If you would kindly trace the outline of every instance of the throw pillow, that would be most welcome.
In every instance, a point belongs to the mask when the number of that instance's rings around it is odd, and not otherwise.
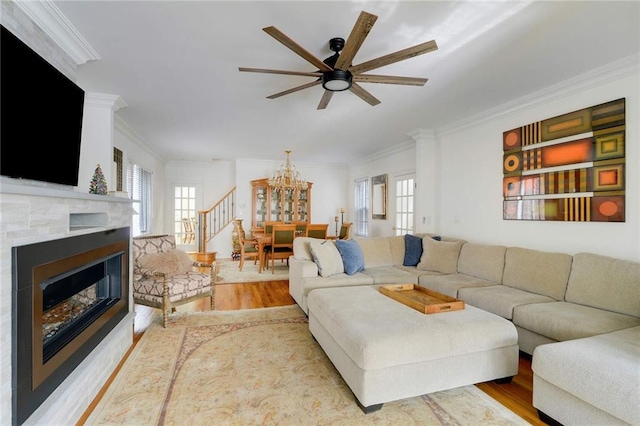
[[[342,258],[334,242],[327,240],[314,239],[309,242],[309,247],[315,262],[318,268],[319,274],[323,277],[327,277],[344,272],[344,267]]]
[[[365,266],[364,256],[360,247],[356,240],[351,239],[349,240],[336,240],[336,246],[342,258],[345,273],[349,275],[353,275],[358,272],[363,271]]]
[[[151,253],[140,256],[138,263],[141,268],[148,269],[156,272],[160,272],[169,275],[181,274],[192,270],[193,261],[186,252],[177,249],[173,249],[167,252]]]
[[[422,257],[423,247],[422,238],[409,234],[404,234],[405,244],[405,253],[404,257],[403,266],[416,266],[420,261],[421,255]]]
[[[457,264],[459,255],[462,245],[462,241],[437,241],[427,236],[423,238],[423,252],[420,261],[417,266],[417,269],[434,271],[438,272],[451,274],[457,272]]]

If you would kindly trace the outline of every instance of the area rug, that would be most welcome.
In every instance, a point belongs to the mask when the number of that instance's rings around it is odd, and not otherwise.
[[[367,425],[525,425],[525,421],[474,386],[469,386],[384,404],[381,410],[365,415],[358,406],[352,393],[310,333],[306,317],[297,306],[235,311],[219,311],[174,315],[164,330],[158,320],[146,331],[105,394],[85,423],[91,425]]]
[[[233,261],[229,259],[222,259],[217,261],[219,269],[216,282],[220,284],[240,283],[264,281],[288,280],[289,276],[289,269],[287,263],[279,260],[275,261],[275,269],[273,275],[271,269],[259,273],[259,266],[254,264],[252,260],[245,261],[242,271],[239,271],[239,261]]]

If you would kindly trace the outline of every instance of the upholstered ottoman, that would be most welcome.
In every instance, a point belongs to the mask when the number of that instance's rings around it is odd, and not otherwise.
[[[510,321],[468,305],[462,310],[427,315],[417,311],[380,293],[376,285],[338,288],[317,289],[310,292],[308,298],[310,331],[353,392],[365,414],[380,409],[384,403],[462,386],[498,379],[510,380],[518,371],[518,350],[516,329]]]

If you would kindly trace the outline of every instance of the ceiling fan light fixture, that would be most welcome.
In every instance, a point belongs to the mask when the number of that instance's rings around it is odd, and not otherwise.
[[[351,72],[338,69],[335,69],[331,71],[324,72],[322,77],[323,81],[322,85],[324,89],[332,92],[343,91],[349,89],[352,85],[352,76]]]

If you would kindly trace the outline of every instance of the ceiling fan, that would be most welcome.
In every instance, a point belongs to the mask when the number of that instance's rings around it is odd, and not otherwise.
[[[347,40],[340,38],[332,38],[329,44],[330,49],[336,53],[325,60],[321,60],[302,47],[278,29],[272,26],[262,29],[268,34],[310,63],[319,70],[310,72],[240,67],[238,71],[316,77],[314,81],[268,96],[267,99],[273,99],[322,84],[325,90],[317,109],[325,109],[335,92],[349,90],[372,106],[379,104],[379,100],[357,83],[373,83],[423,86],[427,82],[426,78],[363,74],[369,71],[439,49],[434,40],[423,43],[355,65],[351,64],[378,17],[362,10]]]

